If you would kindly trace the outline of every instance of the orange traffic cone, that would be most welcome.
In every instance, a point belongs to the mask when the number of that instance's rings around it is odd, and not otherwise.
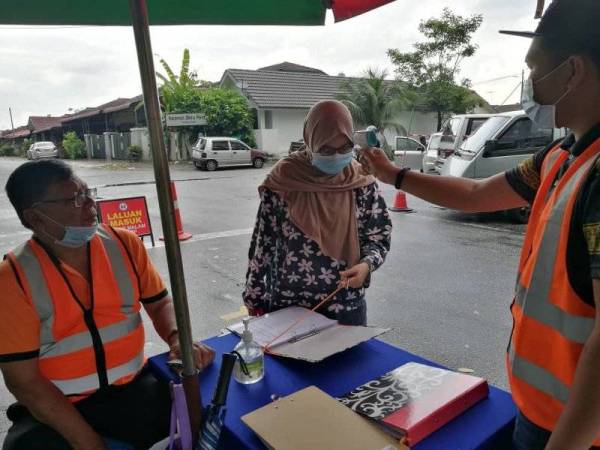
[[[175,219],[178,238],[180,241],[184,241],[190,239],[193,234],[183,231],[182,221],[178,205],[177,196],[175,184],[172,180],[170,183],[172,197],[173,199],[174,213]],[[159,239],[164,241],[164,235]]]
[[[406,196],[405,192],[401,190],[397,190],[394,200],[394,205],[388,209],[395,212],[413,212],[413,208],[408,208]]]

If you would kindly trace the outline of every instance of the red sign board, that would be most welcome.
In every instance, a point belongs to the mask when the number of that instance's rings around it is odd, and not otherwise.
[[[112,227],[123,228],[136,233],[139,237],[148,236],[152,236],[152,231],[145,197],[137,197],[103,200],[96,201],[100,221]]]

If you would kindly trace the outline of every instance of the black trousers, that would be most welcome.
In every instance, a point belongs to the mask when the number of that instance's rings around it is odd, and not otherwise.
[[[551,432],[540,427],[533,423],[528,419],[519,411],[516,420],[513,436],[513,450],[543,450],[550,438]],[[600,450],[599,447],[590,447],[590,450]]]
[[[144,450],[168,436],[169,431],[171,402],[168,384],[157,380],[151,372],[146,368],[131,382],[123,386],[112,386],[102,392],[98,392],[87,398],[76,403],[75,406],[86,420],[100,435],[130,444],[137,450]],[[4,450],[71,450],[70,445],[55,430],[36,420],[24,406],[17,403],[8,407],[7,416],[13,423],[9,430],[2,448]]]

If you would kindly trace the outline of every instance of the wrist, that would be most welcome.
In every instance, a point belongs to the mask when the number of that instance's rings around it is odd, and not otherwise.
[[[364,259],[359,262],[359,263],[365,265],[368,270],[369,274],[370,273],[374,270],[373,269],[371,262],[367,259]]]
[[[394,185],[397,175],[401,169],[401,168],[398,167],[392,164],[390,164],[390,165],[385,172],[380,180],[387,184]]]
[[[169,348],[174,348],[172,347],[179,344],[179,334],[177,329],[175,329],[170,332],[165,340]]]
[[[403,167],[396,172],[396,174],[393,185],[394,183],[395,188],[399,190],[402,189],[402,185],[404,180],[404,178],[407,172],[411,169],[407,167]]]

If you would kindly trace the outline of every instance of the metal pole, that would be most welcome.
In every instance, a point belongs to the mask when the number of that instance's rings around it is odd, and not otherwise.
[[[183,368],[182,377],[192,429],[192,441],[196,443],[201,417],[201,403],[198,378],[193,356],[194,351],[193,346],[182,259],[176,228],[173,201],[170,187],[170,176],[162,128],[160,107],[151,47],[146,0],[129,0],[143,91],[147,122],[153,159],[154,169],[168,264],[177,323]]]
[[[415,111],[415,107],[414,104],[411,113],[411,115],[409,125],[407,132],[407,137],[408,137],[412,129],[412,127]]]
[[[9,113],[11,122],[11,127],[14,132],[14,125],[13,120],[11,107],[7,108],[9,109]]]

